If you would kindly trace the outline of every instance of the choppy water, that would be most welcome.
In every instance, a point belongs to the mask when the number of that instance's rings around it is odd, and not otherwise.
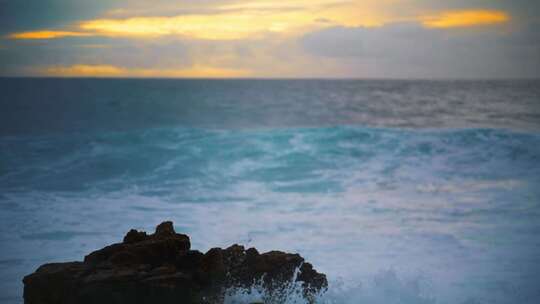
[[[196,250],[239,243],[264,250],[277,249],[300,253],[331,279],[331,288],[319,302],[336,304],[373,303],[538,303],[540,299],[540,81],[402,81],[138,80],[0,79],[0,121],[0,303],[22,303],[22,277],[44,262],[78,260],[91,251],[118,240],[131,228],[150,230],[164,219],[174,220],[176,230],[189,234]]]

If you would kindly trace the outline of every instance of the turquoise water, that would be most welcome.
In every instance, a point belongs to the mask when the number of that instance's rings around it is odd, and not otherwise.
[[[535,303],[540,301],[540,142],[540,82],[523,81],[476,82],[468,81],[276,81],[142,80],[2,79],[0,150],[0,302],[22,303],[22,277],[44,262],[80,260],[86,253],[120,240],[129,228],[150,230],[164,219],[174,220],[176,230],[189,234],[194,248],[201,250],[238,243],[264,251],[274,249],[298,252],[328,275],[332,285],[320,303]]]

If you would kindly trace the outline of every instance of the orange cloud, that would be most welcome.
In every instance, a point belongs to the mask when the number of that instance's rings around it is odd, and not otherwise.
[[[261,37],[266,33],[277,33],[283,35],[297,35],[329,25],[315,21],[328,18],[333,21],[332,25],[353,26],[378,26],[383,24],[389,17],[379,13],[381,3],[387,3],[395,0],[370,0],[345,2],[338,0],[292,0],[285,2],[263,0],[256,3],[244,1],[239,1],[214,7],[214,11],[207,13],[171,15],[140,16],[121,18],[101,18],[82,21],[74,26],[79,31],[43,31],[16,33],[9,37],[16,39],[48,39],[77,36],[87,36],[91,35],[115,37],[151,38],[170,35],[176,35],[205,40],[233,40],[257,37]]]
[[[100,19],[82,22],[79,26],[84,30],[92,31],[107,36],[127,36],[150,37],[169,35],[182,35],[200,39],[221,40],[239,39],[267,29],[268,24],[256,23],[254,16],[242,14],[236,15],[219,15],[215,16],[195,15],[168,17],[140,17],[124,19]]]
[[[510,20],[510,16],[503,11],[491,10],[462,10],[460,11],[450,11],[444,12],[431,16],[425,16],[420,18],[422,23],[425,27],[436,28],[468,27],[475,26],[480,26],[504,23]]]
[[[8,38],[13,39],[51,39],[67,37],[76,37],[89,36],[93,34],[87,33],[76,32],[66,31],[53,31],[43,30],[41,31],[32,31],[26,32],[14,33],[8,36]]]
[[[282,1],[262,0],[257,2],[237,1],[215,7],[212,12],[201,12],[194,14],[143,16],[119,18],[102,18],[83,21],[71,26],[75,31],[52,31],[48,30],[16,33],[8,36],[13,39],[50,39],[67,37],[96,36],[142,38],[153,38],[172,35],[188,37],[203,40],[233,40],[264,37],[267,32],[289,37],[331,26],[364,27],[375,27],[394,22],[415,20],[430,28],[445,28],[487,25],[507,22],[511,17],[502,11],[481,9],[452,11],[447,11],[419,17],[414,14],[404,12],[399,15],[388,8],[396,4],[396,0],[361,0],[351,1],[329,0],[290,0],[285,3]],[[327,23],[316,22],[318,20],[332,20]]]
[[[138,17],[122,19],[100,19],[85,21],[79,24],[82,30],[94,32],[101,35],[116,37],[126,36],[139,37],[153,37],[169,35],[177,35],[206,40],[232,40],[253,37],[263,33],[291,33],[307,25],[314,24],[314,15],[308,12],[298,11],[291,11],[263,14],[251,11],[237,11],[218,14],[202,15],[189,15],[149,17]]]
[[[114,66],[108,65],[90,65],[78,64],[80,65],[64,66],[52,66],[38,69],[38,73],[43,75],[52,76],[70,77],[79,76],[85,76],[89,77],[93,76],[108,77],[120,76],[125,73],[125,69]]]
[[[153,78],[231,78],[248,77],[251,73],[246,70],[223,68],[199,65],[187,68],[173,69],[136,69],[126,68],[110,65],[94,65],[78,64],[69,66],[53,66],[41,67],[34,70],[36,74],[44,76],[67,77],[130,77]]]

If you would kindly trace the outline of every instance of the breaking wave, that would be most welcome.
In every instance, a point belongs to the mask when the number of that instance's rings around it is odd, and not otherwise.
[[[97,132],[1,137],[2,171],[0,177],[0,223],[1,237],[0,267],[7,283],[0,283],[1,291],[9,300],[21,296],[20,278],[45,262],[81,259],[84,253],[119,240],[130,227],[150,231],[156,222],[169,218],[177,224],[177,230],[191,235],[193,247],[200,250],[237,243],[267,251],[274,249],[299,253],[329,277],[331,287],[315,301],[323,304],[376,303],[513,303],[534,303],[540,296],[535,282],[540,280],[538,255],[540,220],[540,134],[531,132],[496,129],[389,129],[341,125],[332,127],[220,130],[172,127],[114,132]],[[226,303],[249,303],[268,299],[263,290],[255,286],[247,290],[231,290]],[[291,288],[285,303],[300,303],[295,288]]]

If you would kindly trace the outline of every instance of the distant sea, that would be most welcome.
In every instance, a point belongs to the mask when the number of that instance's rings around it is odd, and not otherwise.
[[[191,235],[193,248],[201,250],[238,243],[264,251],[275,249],[300,253],[330,278],[330,289],[318,302],[328,304],[455,303],[459,304],[540,303],[540,81],[243,80],[0,79],[0,303],[22,303],[22,277],[46,262],[81,260],[86,253],[122,239],[130,227],[150,231],[162,220],[173,220],[177,231]]]

